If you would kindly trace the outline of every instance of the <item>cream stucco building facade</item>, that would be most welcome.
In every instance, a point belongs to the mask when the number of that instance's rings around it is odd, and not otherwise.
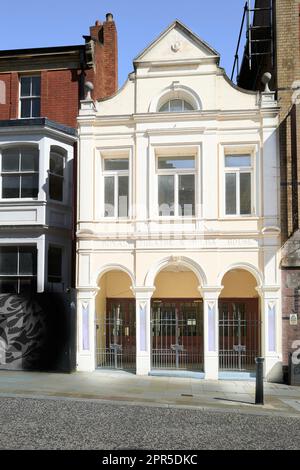
[[[89,96],[82,102],[79,119],[77,258],[78,318],[78,370],[93,370],[98,367],[131,368],[142,374],[171,369],[199,372],[205,379],[215,379],[226,373],[252,373],[256,357],[260,355],[265,358],[265,375],[268,380],[281,380],[281,326],[279,313],[281,306],[279,263],[280,255],[279,198],[278,111],[273,92],[258,94],[238,89],[226,76],[219,64],[219,54],[181,23],[176,21],[134,60],[134,71],[119,92],[111,98],[94,103]]]

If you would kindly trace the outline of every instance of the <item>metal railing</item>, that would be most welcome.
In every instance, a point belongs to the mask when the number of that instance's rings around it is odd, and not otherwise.
[[[243,52],[243,56],[242,61],[245,57],[248,60],[249,70],[252,70],[252,67],[254,58],[270,55],[272,61],[273,59],[274,46],[273,41],[273,26],[272,13],[273,9],[271,0],[268,7],[255,6],[259,4],[256,0],[253,9],[251,6],[251,0],[245,2],[243,15],[240,29],[236,51],[234,57],[234,62],[231,75],[231,80],[233,80],[236,71],[236,80],[238,83],[240,70],[240,51],[243,34],[246,25],[246,43]],[[267,24],[255,24],[256,18],[255,14],[269,12]],[[270,49],[263,48],[259,49],[259,45],[265,45],[269,43],[270,45]],[[269,36],[267,31],[266,34],[258,34],[264,30],[268,30],[269,30]]]

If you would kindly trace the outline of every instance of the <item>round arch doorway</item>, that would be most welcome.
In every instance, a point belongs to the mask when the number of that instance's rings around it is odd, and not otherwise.
[[[201,300],[185,299],[154,299],[152,302],[151,314],[152,328],[152,369],[171,369],[203,371],[203,304]]]
[[[199,296],[199,282],[195,274],[191,271],[181,266],[169,266],[156,275],[155,281],[155,298],[152,299],[151,306],[151,325],[152,339],[151,362],[151,369],[178,370],[197,371],[202,372],[204,368],[203,325],[203,303]]]
[[[113,369],[135,371],[136,367],[136,316],[135,299],[130,288],[132,283],[130,278],[127,273],[121,271],[113,270],[105,273],[101,278],[99,287],[100,289],[96,299],[96,368]]]
[[[219,371],[254,372],[255,368],[255,358],[261,355],[261,323],[258,292],[256,291],[257,281],[251,273],[243,269],[232,269],[225,274],[222,280],[223,289],[219,301]]]

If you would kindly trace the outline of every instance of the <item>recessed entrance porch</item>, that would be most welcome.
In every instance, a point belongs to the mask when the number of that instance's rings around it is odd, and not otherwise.
[[[152,369],[167,369],[190,370],[203,371],[203,305],[201,300],[185,299],[156,299],[152,300],[151,315],[152,339],[152,348],[151,365]]]
[[[136,311],[135,301],[131,289],[131,279],[126,273],[119,271],[110,271],[103,275],[100,281],[100,291],[96,298],[96,368],[102,368],[135,371],[136,367],[136,323],[135,319]]]
[[[256,288],[257,283],[253,275],[245,270],[237,269],[228,272],[224,277],[222,283],[224,287],[219,300],[219,372],[255,372],[255,358],[261,355],[261,322],[259,301],[259,297]]]
[[[186,268],[181,266],[168,266],[157,275],[155,279],[155,296],[151,301],[151,370],[204,371],[203,325],[203,303],[198,288],[199,282],[195,274]]]

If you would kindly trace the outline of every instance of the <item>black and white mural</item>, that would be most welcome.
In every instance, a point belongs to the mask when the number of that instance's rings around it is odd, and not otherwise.
[[[0,294],[0,369],[29,370],[70,371],[74,370],[76,366],[75,360],[76,350],[76,308],[74,291],[64,294],[37,294],[33,296],[26,296],[11,294]]]

